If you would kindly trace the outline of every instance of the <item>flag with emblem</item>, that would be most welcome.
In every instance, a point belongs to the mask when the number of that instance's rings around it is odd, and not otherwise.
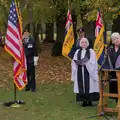
[[[71,59],[73,55],[72,56],[73,51],[72,53],[72,49],[74,42],[74,37],[73,24],[70,10],[68,10],[67,16],[66,27],[65,25],[66,31],[66,33],[63,45],[62,50],[62,55],[68,58],[69,59]]]
[[[26,71],[27,69],[26,62],[26,58],[24,52],[24,50],[22,42],[22,22],[19,10],[17,6],[15,1],[13,0],[12,1],[12,2],[10,6],[10,9],[8,19],[8,23],[6,35],[5,44],[5,49],[14,59],[14,65],[13,69],[14,75],[14,82],[18,89],[21,90],[26,86],[27,82],[27,75]]]
[[[98,65],[101,66],[103,61],[104,61],[104,57],[105,51],[104,46],[105,48],[104,39],[104,27],[101,15],[100,11],[98,8],[96,23],[95,33],[95,37],[96,37],[94,45],[94,49],[96,53],[96,57],[98,62]]]

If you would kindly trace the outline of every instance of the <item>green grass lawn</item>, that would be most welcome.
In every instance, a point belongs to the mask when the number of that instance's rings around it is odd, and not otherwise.
[[[69,83],[67,84],[60,84],[56,83],[52,84],[49,83],[49,84],[38,85],[37,87],[37,91],[36,93],[28,92],[23,91],[17,92],[17,99],[22,100],[23,100],[27,103],[18,108],[7,107],[3,106],[3,103],[6,102],[13,100],[14,97],[12,89],[10,90],[9,90],[5,88],[1,88],[0,95],[0,118],[1,116],[0,120],[87,120],[86,118],[97,114],[97,103],[94,103],[93,107],[81,107],[81,104],[76,103],[75,100],[75,96],[73,92],[73,85]],[[98,120],[98,118],[91,118],[93,119],[88,119],[91,120]],[[116,120],[115,116],[112,120]],[[100,119],[103,120],[105,120],[105,118]]]

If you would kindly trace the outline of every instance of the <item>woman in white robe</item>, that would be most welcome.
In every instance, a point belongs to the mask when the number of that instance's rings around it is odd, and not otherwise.
[[[89,49],[88,46],[89,46],[89,42],[88,42],[87,38],[82,38],[80,42],[80,47],[82,47],[75,52],[75,53],[71,64],[72,70],[71,80],[74,81],[74,93],[76,93],[76,100],[79,101],[83,101],[82,107],[83,106],[90,106],[92,105],[92,101],[98,101],[99,99],[99,89],[98,72],[98,66],[96,58],[96,55],[93,49]]]

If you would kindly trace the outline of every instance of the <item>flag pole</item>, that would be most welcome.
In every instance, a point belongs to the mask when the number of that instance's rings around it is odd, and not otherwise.
[[[17,99],[16,95],[17,91],[16,93],[16,86],[14,82],[14,101],[17,101],[16,97]]]
[[[104,29],[104,37],[105,49],[107,46],[107,27],[106,29],[107,25],[107,24],[105,20],[105,14],[103,12],[103,17]]]
[[[17,89],[15,82],[14,85],[14,105],[11,107],[20,107],[19,103],[20,104],[25,104],[23,100],[17,100],[17,91],[16,87]],[[19,1],[17,0],[15,0],[17,8],[18,8],[18,15],[19,13]]]
[[[68,8],[70,7],[69,4],[70,6],[70,1],[68,0]]]
[[[16,97],[16,86],[14,82],[14,100],[9,102],[4,103],[4,106],[11,107],[20,107],[20,102],[22,101],[17,100]],[[21,104],[22,104],[22,103],[21,102]]]
[[[95,117],[99,117],[97,116],[101,117],[99,116],[106,118],[104,119],[109,120],[105,114],[104,109],[104,101],[103,96],[104,98],[103,93],[104,85],[102,75],[102,68],[105,62],[106,62],[106,58],[105,56],[99,70],[100,76],[99,74],[100,78],[100,86],[102,91],[100,91],[101,95],[100,97],[101,99],[101,109],[100,113],[94,116],[88,117],[86,118],[89,119],[94,118]],[[105,13],[101,14],[100,9],[99,7],[98,10],[100,13],[100,14],[102,21],[103,27],[105,23],[104,18],[104,14]],[[106,39],[106,28],[104,27],[103,35],[104,43],[105,45]],[[100,3],[100,0],[99,1]],[[102,18],[103,18],[103,19],[102,20]],[[105,50],[105,47],[104,48]]]
[[[25,104],[23,100],[17,100],[17,96],[16,98],[17,94],[17,90],[16,87],[17,89],[15,82],[13,83],[14,85],[14,100],[9,102],[4,103],[4,106],[11,107],[20,107],[20,104]],[[14,0],[15,3],[18,8],[19,5],[18,0]],[[16,7],[16,9],[17,9],[17,8]]]
[[[70,0],[68,0],[68,10],[69,8],[71,12],[71,4]]]
[[[4,103],[4,106],[11,107],[20,107],[20,104],[24,104],[26,103],[22,100],[17,100],[17,91],[15,83],[14,84],[14,100],[9,102]]]

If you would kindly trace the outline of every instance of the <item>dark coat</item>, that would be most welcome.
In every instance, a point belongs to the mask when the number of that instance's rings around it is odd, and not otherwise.
[[[116,67],[116,63],[118,58],[120,55],[120,47],[116,53],[115,50],[114,45],[111,46],[110,45],[107,49],[107,57],[105,58],[105,62],[103,66],[103,68],[108,69],[120,69]]]
[[[34,41],[31,37],[27,42],[24,42],[23,46],[24,44],[24,48],[25,54],[27,61],[27,63],[34,63],[34,56],[38,56],[38,53],[36,44],[35,39]]]

